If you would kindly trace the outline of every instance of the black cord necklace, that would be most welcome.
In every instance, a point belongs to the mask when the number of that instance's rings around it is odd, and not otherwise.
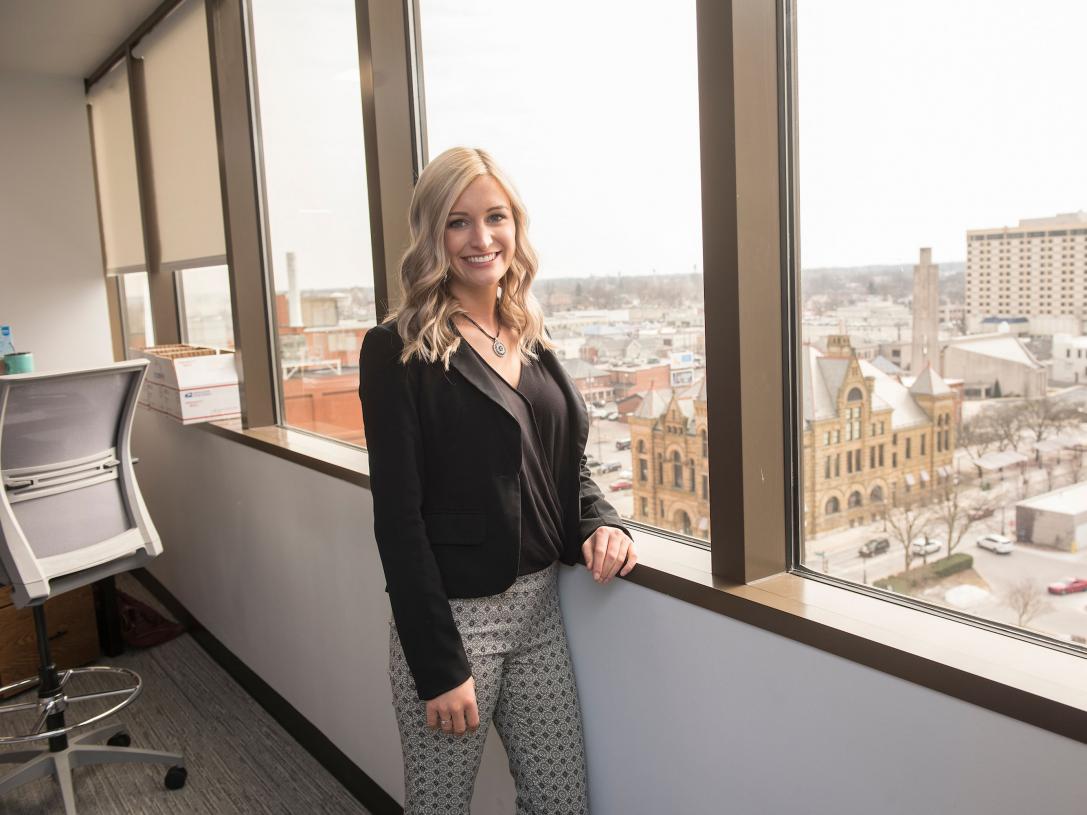
[[[472,318],[466,313],[463,315],[478,328],[483,333],[492,340],[492,348],[497,356],[502,357],[506,354],[507,350],[506,346],[499,338],[497,334],[492,336],[485,330]],[[499,332],[501,324],[499,319]]]

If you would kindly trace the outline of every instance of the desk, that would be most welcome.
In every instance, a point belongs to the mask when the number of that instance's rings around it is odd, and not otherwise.
[[[124,651],[117,605],[114,578],[110,577],[96,583],[55,596],[44,605],[51,653],[58,668],[76,667],[96,662],[101,654],[116,656]],[[10,587],[0,587],[0,685],[6,685],[38,674],[38,659],[32,609],[17,609],[12,603]]]

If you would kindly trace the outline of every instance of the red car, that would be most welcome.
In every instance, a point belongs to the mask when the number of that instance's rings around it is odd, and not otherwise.
[[[632,488],[632,481],[628,479],[618,479],[610,483],[609,488],[612,491],[618,491]]]
[[[1068,577],[1048,585],[1047,590],[1050,594],[1060,595],[1078,592],[1087,592],[1087,578]]]

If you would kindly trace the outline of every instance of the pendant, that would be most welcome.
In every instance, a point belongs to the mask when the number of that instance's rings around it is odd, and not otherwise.
[[[497,356],[501,357],[505,355],[507,350],[505,345],[500,339],[496,337],[493,342],[493,349]]]

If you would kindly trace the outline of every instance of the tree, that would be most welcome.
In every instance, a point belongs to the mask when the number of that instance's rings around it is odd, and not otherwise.
[[[1032,432],[1036,443],[1042,441],[1052,433],[1057,433],[1065,427],[1078,421],[1078,412],[1075,407],[1059,400],[1047,396],[1042,398],[1027,400],[1020,406],[1021,414],[1021,427]]]
[[[966,451],[977,470],[977,474],[979,478],[983,476],[983,471],[977,461],[999,442],[999,435],[994,427],[989,415],[990,411],[986,411],[978,414],[972,419],[961,424],[957,430],[957,444]]]
[[[889,509],[886,513],[887,527],[891,538],[903,547],[906,571],[910,570],[914,555],[910,543],[917,537],[926,534],[932,519],[928,511],[923,508],[915,501],[905,501],[901,505]]]
[[[962,499],[964,486],[955,475],[946,482],[944,486],[936,491],[936,501],[933,511],[934,519],[946,530],[947,556],[951,555],[970,529],[998,508],[998,502],[990,499],[981,499],[965,503]]]
[[[1026,423],[1026,412],[1025,403],[1002,405],[987,412],[988,421],[996,438],[998,450],[1003,451],[1010,447],[1013,451],[1017,450],[1021,440],[1021,436]]]
[[[1050,609],[1051,605],[1040,585],[1029,578],[1025,577],[1013,584],[1004,594],[1004,602],[1017,614],[1017,625],[1024,628],[1029,621],[1041,613]]]

